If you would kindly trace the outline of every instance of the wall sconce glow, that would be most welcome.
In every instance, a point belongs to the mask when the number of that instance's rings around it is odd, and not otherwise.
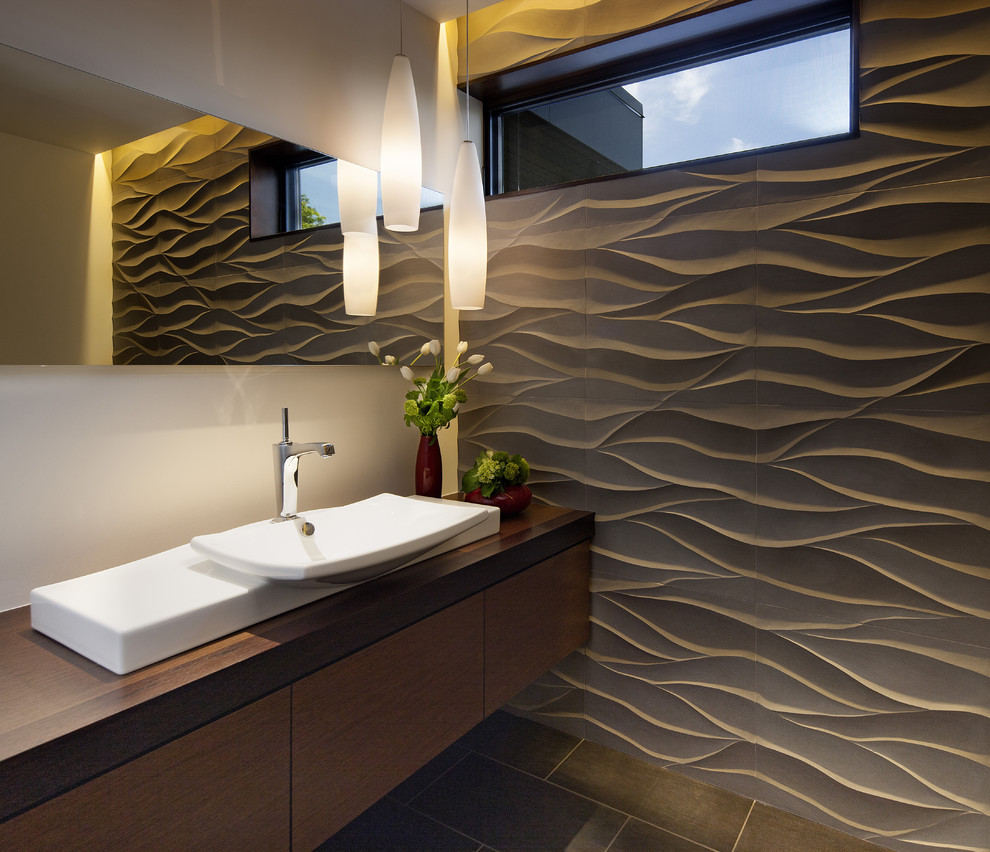
[[[447,259],[451,306],[459,310],[475,310],[484,308],[487,271],[487,223],[480,167],[477,150],[472,140],[461,141],[455,168],[451,196],[448,227],[448,248]]]
[[[381,167],[382,197],[385,229],[407,232],[418,230],[419,223],[422,170],[421,136],[417,101],[411,67],[408,57],[400,53],[394,58],[387,89],[382,134]]]
[[[377,306],[379,275],[378,235],[355,232],[344,235],[343,258],[343,278],[345,310],[348,315],[359,316],[374,316]]]
[[[337,187],[341,229],[342,234],[356,233],[377,234],[377,218],[378,175],[375,171],[343,160],[337,159]]]

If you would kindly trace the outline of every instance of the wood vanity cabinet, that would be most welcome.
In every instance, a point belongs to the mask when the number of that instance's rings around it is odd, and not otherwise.
[[[293,685],[292,791],[293,852],[308,852],[341,828],[588,639],[589,622],[589,551],[587,543],[566,550],[300,681]]]
[[[284,852],[288,847],[290,827],[290,724],[291,698],[289,689],[282,689],[76,788],[0,825],[0,849],[36,852],[175,852],[241,850]]]
[[[570,653],[588,642],[590,626],[590,545],[586,542],[547,559],[487,589],[485,594],[485,716],[490,715]]]
[[[127,742],[100,740],[122,746],[120,758],[107,757],[104,772],[72,788],[58,777],[63,767],[55,761],[40,764],[58,794],[0,823],[0,847],[4,852],[201,851],[309,852],[587,640],[589,628],[589,540],[573,537],[561,551],[541,546],[539,537],[521,545],[490,542],[483,553],[496,555],[488,568],[474,556],[455,572],[411,586],[416,603],[396,597],[349,610],[350,620],[325,619],[320,605],[265,628],[232,637],[163,664],[161,675],[235,652],[240,642],[263,645],[249,660],[257,666],[217,668],[233,689],[244,671],[253,679],[243,698],[218,718],[206,696],[217,695],[217,687],[191,684],[179,707],[188,707],[189,695],[204,695],[200,726],[160,745],[140,746],[130,739],[154,734],[143,727],[125,728]],[[323,647],[368,618],[392,620],[392,630],[367,627],[366,638],[334,656]],[[17,650],[42,666],[50,682],[59,659],[28,643]],[[149,689],[154,670],[115,680],[113,690]],[[12,621],[6,635],[11,646],[31,637]],[[292,629],[293,649],[288,657],[277,638],[279,629]],[[151,713],[144,724],[156,729],[169,719]],[[299,668],[292,675],[280,670],[287,661]],[[70,661],[65,676],[82,677]],[[566,512],[546,509],[551,522]],[[503,529],[503,539],[524,526]]]
[[[292,852],[308,852],[336,832],[481,720],[484,696],[483,595],[475,595],[292,685],[293,708],[292,771],[293,783]]]

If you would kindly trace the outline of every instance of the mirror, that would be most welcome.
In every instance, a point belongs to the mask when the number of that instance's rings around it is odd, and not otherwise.
[[[0,210],[0,364],[376,364],[367,349],[369,339],[387,344],[391,352],[414,353],[425,339],[443,336],[443,214],[441,209],[424,211],[418,233],[396,235],[379,227],[381,275],[377,316],[348,317],[343,306],[341,234],[334,226],[252,240],[249,235],[248,151],[273,137],[186,108],[0,44],[0,175],[4,188]]]

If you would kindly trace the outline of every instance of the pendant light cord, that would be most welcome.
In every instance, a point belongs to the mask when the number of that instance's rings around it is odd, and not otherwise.
[[[399,10],[400,32],[400,47],[399,54],[404,56],[403,28],[403,0],[399,0]]]
[[[469,127],[470,109],[470,45],[469,4],[470,0],[465,0],[465,63],[466,81],[465,94],[466,98],[465,109],[465,138],[470,142],[470,131]]]

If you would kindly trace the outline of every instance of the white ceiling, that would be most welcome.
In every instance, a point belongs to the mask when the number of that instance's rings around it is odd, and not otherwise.
[[[443,22],[463,16],[468,5],[465,0],[404,0],[406,4],[415,8],[434,21]],[[469,0],[470,11],[474,11],[494,4],[500,0]]]
[[[186,108],[0,44],[0,131],[90,153],[97,153],[190,120],[200,114]],[[465,0],[403,0],[431,19],[441,23],[462,16],[465,11]],[[499,0],[469,0],[471,11],[492,5]]]

